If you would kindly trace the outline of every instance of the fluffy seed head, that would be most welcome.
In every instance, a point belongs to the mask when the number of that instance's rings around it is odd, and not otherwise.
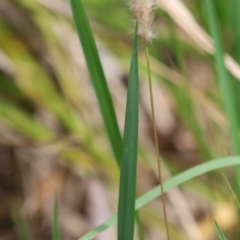
[[[153,12],[154,8],[155,0],[130,0],[130,7],[132,10],[134,14],[135,18],[138,23],[138,34],[142,41],[145,43],[149,42],[154,36],[152,25],[153,19],[154,17]]]

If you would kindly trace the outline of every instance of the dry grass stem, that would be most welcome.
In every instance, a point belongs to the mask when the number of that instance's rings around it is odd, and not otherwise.
[[[152,86],[152,82],[150,70],[150,63],[149,58],[148,47],[146,46],[145,50],[146,54],[146,58],[148,73],[149,85],[150,99],[151,103],[152,121],[153,129],[154,133],[154,137],[155,145],[157,156],[158,170],[160,187],[162,194],[163,211],[164,215],[164,219],[167,235],[167,239],[170,240],[170,234],[167,217],[166,204],[164,189],[163,184],[162,169],[160,155],[159,146],[158,141],[156,124],[155,115],[154,104]]]
[[[169,1],[162,0],[158,0],[157,4],[165,11],[169,14],[174,21],[189,35],[200,48],[209,54],[213,55],[215,53],[215,49],[214,47],[212,38],[207,34],[197,22],[191,13],[185,5],[179,0],[167,0]],[[232,57],[225,53],[224,58],[225,64],[228,69],[232,74],[235,77],[239,80],[240,80],[240,67]]]

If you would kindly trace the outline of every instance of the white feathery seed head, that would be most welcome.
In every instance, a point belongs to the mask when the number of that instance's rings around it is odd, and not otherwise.
[[[135,18],[138,23],[138,34],[141,39],[144,43],[146,43],[150,41],[154,38],[154,34],[152,24],[154,17],[153,11],[156,0],[130,0],[130,7],[134,14]]]

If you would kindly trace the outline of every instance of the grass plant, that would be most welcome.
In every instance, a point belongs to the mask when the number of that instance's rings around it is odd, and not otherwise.
[[[88,72],[93,86],[109,143],[118,167],[120,167],[120,180],[118,184],[118,213],[83,236],[79,236],[79,240],[86,240],[93,239],[99,234],[117,222],[118,228],[117,236],[118,240],[134,240],[134,217],[137,223],[139,239],[143,240],[147,234],[144,230],[145,218],[141,219],[136,211],[160,196],[163,200],[164,219],[168,240],[171,234],[167,218],[166,203],[164,194],[173,188],[180,187],[183,183],[194,179],[199,184],[205,185],[210,178],[204,182],[200,182],[195,178],[207,173],[215,179],[213,171],[234,166],[234,190],[229,186],[239,206],[240,191],[240,144],[239,133],[240,119],[238,111],[240,105],[239,96],[239,80],[236,73],[235,78],[231,79],[224,61],[226,51],[230,50],[235,60],[234,64],[237,73],[240,69],[236,62],[240,63],[240,50],[239,46],[240,37],[238,8],[240,1],[236,0],[230,2],[222,0],[215,3],[211,0],[205,0],[205,4],[201,1],[195,1],[190,8],[194,11],[199,10],[199,4],[202,10],[194,14],[204,25],[208,21],[210,33],[214,43],[214,47],[207,45],[208,35],[202,35],[201,42],[209,47],[206,52],[213,53],[214,63],[210,57],[205,55],[193,44],[185,40],[186,36],[181,37],[182,32],[171,19],[170,31],[162,29],[162,39],[154,41],[150,47],[153,51],[155,66],[152,71],[150,64],[149,43],[155,35],[152,28],[153,10],[160,2],[152,0],[130,0],[130,7],[134,15],[136,26],[132,48],[132,55],[127,87],[127,98],[122,100],[126,101],[125,122],[123,137],[121,135],[108,82],[104,72],[95,40],[95,33],[102,37],[109,30],[100,27],[97,21],[90,25],[85,9],[84,0],[70,0],[73,17],[87,65]],[[80,98],[73,97],[68,101],[71,91],[64,89],[67,85],[68,80],[73,82],[74,78],[64,71],[56,74],[55,80],[59,82],[60,90],[53,84],[52,76],[37,57],[29,42],[25,43],[11,28],[1,15],[0,20],[0,48],[9,59],[12,71],[2,70],[2,62],[0,64],[0,117],[2,125],[24,137],[24,144],[35,145],[42,145],[51,143],[64,132],[71,135],[77,135],[80,140],[81,146],[87,154],[86,161],[91,167],[92,171],[90,175],[101,169],[101,175],[108,174],[107,179],[116,173],[113,169],[115,164],[109,163],[113,157],[107,153],[92,131],[88,130],[88,123],[83,121],[81,113],[76,107]],[[178,173],[163,183],[158,137],[153,99],[152,82],[156,78],[175,101],[174,109],[177,121],[186,128],[188,133],[194,138],[195,150],[200,157],[196,166]],[[149,80],[149,87],[155,147],[157,152],[158,170],[160,186],[154,187],[136,199],[136,189],[138,160],[139,122],[139,69],[144,70]],[[107,0],[99,1],[91,0],[85,4],[91,8],[98,6],[102,11],[92,10],[92,16],[113,30],[117,36],[105,38],[114,51],[119,53],[119,59],[129,67],[129,39],[121,34],[127,26],[121,18],[105,17],[104,9],[108,5],[114,9],[110,16],[117,12],[115,2],[120,6],[120,2]],[[57,58],[67,56],[57,43],[57,37],[52,33],[55,25],[54,15],[38,4],[24,0],[18,0],[19,5],[26,11],[41,31],[46,40],[48,47],[54,42],[51,52],[59,72],[65,60]],[[217,81],[209,84],[210,88],[206,90],[198,89],[191,80],[187,72],[188,64],[187,59],[203,62],[207,65],[214,64]],[[60,126],[60,134],[46,125],[37,116],[36,112],[47,112]],[[157,24],[161,23],[162,28],[166,27],[166,14],[172,16],[175,7],[182,1],[174,0],[171,8],[164,7],[157,17]],[[57,199],[55,197],[53,218],[52,239],[57,240],[61,238],[60,234]],[[32,239],[27,228],[18,215],[13,215],[16,222],[16,231],[22,240]],[[80,154],[81,150],[74,146],[74,151],[65,148],[62,155],[66,156],[69,151],[81,164],[84,154]],[[146,64],[139,61],[138,34],[145,48]],[[202,103],[199,96],[203,97],[205,103],[209,103],[215,111],[207,115],[204,106],[199,110],[196,105]],[[215,224],[216,232],[221,240],[227,240],[217,223],[217,218]],[[121,15],[130,20],[130,14],[121,4]],[[176,139],[170,139],[175,148],[173,152],[180,152]],[[206,122],[204,127],[200,118],[202,111]],[[59,21],[69,23],[68,17],[64,16]],[[229,150],[228,136],[229,134],[232,150]],[[233,33],[229,40],[227,35],[229,30]],[[186,27],[192,20],[187,16]],[[7,140],[3,137],[1,141],[6,144]],[[153,72],[160,69],[160,75]],[[0,49],[0,60],[2,61],[2,53]],[[221,192],[221,185],[216,191]],[[14,139],[10,138],[10,146]],[[139,146],[146,151],[145,146]],[[18,140],[16,144],[23,144]],[[73,90],[72,95],[77,93]],[[193,95],[200,92],[197,96]]]
[[[132,239],[134,232],[134,224],[133,220],[135,213],[134,207],[135,199],[136,177],[138,127],[138,70],[137,39],[134,40],[133,56],[131,65],[128,96],[124,136],[122,141],[113,106],[113,103],[108,88],[105,76],[101,64],[91,29],[81,1],[72,0],[71,3],[73,14],[87,63],[92,82],[96,93],[105,125],[114,154],[121,171],[119,197],[119,212],[121,213],[119,216],[119,228],[118,235],[119,239]],[[144,239],[141,228],[140,219],[136,211],[137,224],[141,238]],[[120,235],[124,233],[124,237]]]
[[[52,240],[60,240],[61,238],[60,234],[59,219],[59,210],[57,197],[55,196],[54,200],[53,217],[52,235]]]
[[[118,210],[118,240],[129,240],[133,239],[134,231],[134,206],[137,162],[138,102],[138,84],[137,41],[136,36],[137,32],[135,32],[135,38],[134,42],[128,89],[127,106],[125,118],[125,127],[122,154],[121,171]],[[118,130],[119,141],[120,137],[112,104],[110,107],[110,115],[107,115],[103,97],[99,92],[103,85],[104,89],[102,93],[106,92],[108,98],[105,102],[110,102],[110,96],[101,66],[99,58],[93,39],[89,24],[82,5],[73,0],[71,2],[75,21],[77,25],[79,36],[81,40],[86,59],[91,77],[103,116],[110,140],[119,163],[119,154],[121,150],[116,150],[116,144],[113,144],[113,134],[114,130]],[[212,33],[216,46],[215,63],[222,93],[224,100],[228,118],[230,123],[230,133],[232,140],[234,150],[236,154],[240,154],[240,147],[238,133],[238,121],[231,88],[225,68],[223,60],[223,52],[222,45],[213,4],[210,0],[206,0],[206,5],[211,33]],[[153,1],[145,2],[132,0],[131,7],[135,15],[139,30],[138,33],[143,42],[147,43],[153,35],[151,28],[151,23],[153,18],[151,14],[152,6]],[[160,192],[163,196],[164,217],[166,225],[168,239],[170,239],[170,235],[168,226],[164,195],[164,189],[162,183],[160,156],[158,148],[157,132],[156,127],[154,109],[149,59],[148,49],[146,46],[146,54],[151,102],[152,117],[153,123],[155,142],[157,154],[160,185]],[[95,233],[110,225],[117,218],[112,218],[97,229],[93,231]],[[190,169],[187,173],[180,174],[180,178],[176,177],[179,182],[175,183],[177,185],[186,180],[184,174],[188,176]],[[112,118],[114,121],[111,130],[108,127],[108,121]],[[214,169],[219,168],[219,164],[222,160],[218,160],[218,166],[214,166]],[[83,239],[91,239],[88,233]],[[197,169],[203,166],[199,164],[193,171]],[[210,172],[210,168],[202,168]],[[136,209],[139,207],[136,201]],[[202,174],[197,171],[196,175]],[[83,20],[79,19],[83,16]],[[87,29],[84,33],[83,29]],[[219,233],[219,228],[216,224]],[[203,165],[205,167],[210,165]],[[169,181],[175,178],[173,177]]]

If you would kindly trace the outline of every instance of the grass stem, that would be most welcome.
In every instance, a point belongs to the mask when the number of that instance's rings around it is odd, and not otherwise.
[[[235,193],[234,192],[234,191],[231,186],[228,180],[224,174],[222,173],[223,176],[225,181],[226,181],[227,184],[236,202],[239,209],[240,211],[240,204],[238,199]]]
[[[151,105],[152,121],[153,128],[154,134],[154,138],[156,151],[157,157],[158,167],[159,181],[162,194],[162,199],[164,216],[164,220],[166,228],[167,234],[167,239],[170,240],[170,236],[167,218],[166,204],[162,178],[162,172],[160,155],[158,142],[156,124],[155,115],[154,104],[152,86],[152,82],[150,70],[150,66],[149,55],[148,46],[146,45],[145,51],[147,66],[148,75],[149,83],[149,88]]]

